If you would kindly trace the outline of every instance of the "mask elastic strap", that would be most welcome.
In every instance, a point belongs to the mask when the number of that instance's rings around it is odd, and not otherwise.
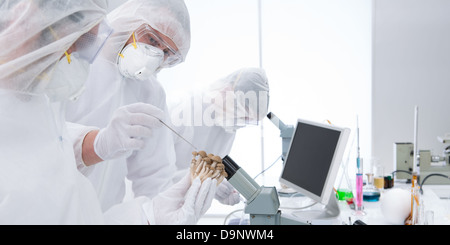
[[[71,55],[67,53],[69,52],[65,51],[65,55],[67,59],[69,64],[71,63]]]
[[[55,39],[58,40],[59,40],[59,37],[58,36],[51,26],[47,27],[49,28],[50,32]],[[71,60],[70,55],[66,50],[64,53],[67,59],[69,64],[71,63]]]
[[[134,31],[132,35],[133,39],[133,44],[132,44],[135,49],[137,49],[137,46],[135,36],[135,35]]]
[[[135,33],[133,31],[132,35],[133,39],[133,43],[132,44],[135,49],[137,49],[137,46],[135,37]],[[122,58],[124,58],[124,55],[121,53],[117,54]]]

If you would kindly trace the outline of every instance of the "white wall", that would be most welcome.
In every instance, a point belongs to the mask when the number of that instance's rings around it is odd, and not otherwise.
[[[430,149],[436,154],[441,154],[445,146],[437,141],[437,137],[450,131],[449,95],[450,89],[450,1],[446,0],[374,0],[373,82],[372,93],[373,100],[372,115],[372,143],[373,155],[379,157],[389,172],[394,169],[393,152],[393,142],[413,142],[414,130],[414,106],[419,105],[419,149]]]

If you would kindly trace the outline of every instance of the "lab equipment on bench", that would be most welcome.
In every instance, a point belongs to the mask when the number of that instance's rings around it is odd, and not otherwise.
[[[357,133],[357,153],[356,164],[357,162],[356,169],[356,185],[355,206],[355,210],[354,215],[365,215],[365,213],[363,210],[363,160],[360,156],[359,134],[359,126],[358,117],[357,119],[357,129],[356,127]]]
[[[282,158],[283,162],[285,161],[286,157],[292,138],[295,128],[291,125],[287,125],[282,122],[276,115],[271,112],[270,111],[267,115],[267,116],[271,121],[276,126],[280,129],[280,136],[282,139]]]
[[[278,209],[280,204],[275,187],[262,187],[255,181],[238,165],[227,155],[222,160],[223,163],[228,176],[226,177],[229,183],[245,198],[246,202],[244,213],[251,215],[249,218],[251,225],[278,225],[282,224],[281,219],[281,211]]]
[[[370,202],[378,202],[381,195],[379,190],[375,187],[374,182],[374,177],[375,175],[373,170],[376,168],[372,166],[372,170],[368,170],[370,171],[367,173],[366,172],[367,179],[367,183],[363,188],[363,201]]]
[[[270,120],[280,131],[280,136],[282,139],[282,151],[281,158],[283,163],[283,165],[286,158],[287,153],[289,149],[294,131],[295,129],[293,125],[287,125],[280,120],[274,113],[270,112],[266,115]],[[284,194],[289,196],[292,195],[297,195],[297,193],[291,188],[289,188],[285,185],[281,185],[281,189],[279,191],[280,194]]]
[[[423,179],[427,178],[427,176],[433,176],[439,174],[450,176],[450,145],[443,150],[443,153],[440,155],[433,155],[430,150],[419,150],[418,156],[418,161],[420,172],[420,178]],[[396,165],[396,179],[406,179],[408,183],[411,181],[411,178],[413,166],[413,143],[395,143],[394,154],[394,158]],[[440,185],[443,184],[450,185],[450,180],[443,178],[431,178],[426,184],[436,184]],[[450,143],[442,138],[438,136],[438,140],[443,143]]]
[[[441,155],[432,155],[430,150],[418,150],[418,106],[415,107],[414,132],[414,143],[394,143],[394,161],[397,168],[395,172],[399,172],[396,177],[398,179],[406,178],[405,174],[411,176],[414,171],[419,175],[418,179],[424,179],[430,176],[450,176],[450,134],[448,133],[441,137],[437,137],[438,141],[444,144],[448,144]],[[450,185],[450,180],[447,178],[430,178],[427,182],[427,184]]]
[[[280,182],[294,189],[324,206],[321,210],[309,210],[297,211],[293,213],[294,216],[307,222],[311,222],[318,219],[327,219],[337,217],[340,213],[334,191],[334,184],[343,156],[349,136],[350,129],[327,124],[319,123],[298,119],[296,127],[280,179]]]
[[[300,119],[298,119],[296,127],[280,179],[280,182],[294,189],[308,197],[324,205],[323,210],[309,210],[297,211],[292,214],[296,217],[307,222],[312,222],[318,219],[327,219],[337,217],[340,212],[334,192],[334,184],[343,156],[349,136],[350,129],[327,124],[318,123]]]
[[[450,145],[443,150],[443,155],[433,155],[430,150],[419,150],[418,157],[419,166],[421,179],[425,179],[429,176],[441,175],[445,175],[450,176]],[[395,176],[396,179],[406,179],[407,183],[411,183],[411,179],[413,166],[413,143],[394,143],[394,161],[396,165]],[[450,184],[449,180],[438,178],[433,178],[428,181],[427,180],[427,184]],[[438,140],[443,138],[438,137]],[[443,142],[445,141],[439,140]]]
[[[411,181],[411,174],[408,174],[408,172],[412,173],[413,169],[414,159],[413,161],[414,153],[414,144],[410,142],[395,142],[394,145],[394,162],[396,166],[396,170],[398,171],[396,174],[396,179],[405,179],[409,184]]]
[[[280,204],[276,189],[272,187],[261,187],[241,168],[228,156],[224,157],[222,161],[228,174],[227,181],[245,197],[246,203],[244,213],[249,214],[250,224],[273,224],[277,225],[294,224],[313,224],[318,220],[336,218],[340,212],[333,189],[335,180],[349,136],[350,129],[298,119],[296,127],[287,155],[283,171],[280,178],[280,182],[292,188],[307,197],[323,205],[322,209],[295,211],[289,215],[283,215],[279,208]]]
[[[351,149],[353,148],[354,140],[355,137],[353,137],[350,146],[349,144],[350,149],[347,153],[346,159],[340,164],[341,170],[340,179],[338,183],[339,183],[336,190],[336,193],[338,200],[343,201],[348,201],[346,200],[353,202],[353,188],[354,184],[351,181],[349,176],[348,175],[348,165],[350,161],[351,151],[352,153]],[[339,172],[338,175],[339,177]]]
[[[450,135],[447,134],[443,137],[438,137],[438,140],[442,143],[449,144],[443,151],[442,155],[432,155],[430,150],[419,150],[419,157],[420,175],[421,179],[425,179],[428,176],[432,176],[435,174],[440,174],[450,176]],[[450,185],[450,180],[447,178],[430,178],[427,182],[427,184],[445,184]]]

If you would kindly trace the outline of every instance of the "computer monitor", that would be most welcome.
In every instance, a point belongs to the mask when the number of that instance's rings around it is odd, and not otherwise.
[[[280,183],[284,184],[304,195],[312,199],[325,205],[325,209],[320,212],[315,211],[296,212],[294,216],[301,216],[306,219],[319,219],[335,217],[339,214],[339,209],[337,205],[333,188],[337,173],[339,169],[351,129],[338,127],[328,124],[319,123],[301,119],[298,119],[291,143],[280,179]]]

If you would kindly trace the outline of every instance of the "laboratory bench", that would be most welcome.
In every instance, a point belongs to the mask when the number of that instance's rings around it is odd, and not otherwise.
[[[369,202],[363,201],[365,216],[355,216],[352,207],[345,201],[337,201],[340,209],[340,215],[336,218],[325,220],[318,220],[311,223],[314,225],[343,225],[354,224],[355,221],[359,220],[368,225],[393,225],[384,216],[380,207],[381,199],[379,201]],[[429,224],[440,225],[450,225],[450,185],[423,185],[423,199],[424,213],[432,214],[432,219]],[[242,202],[233,206],[224,205],[214,200],[211,207],[205,215],[198,222],[199,225],[219,225],[232,224],[237,225],[248,224],[248,215],[243,212],[245,204]],[[324,206],[320,204],[311,205],[315,203],[310,198],[303,196],[284,196],[279,196],[280,205],[280,209],[283,215],[294,220],[299,220],[296,215],[298,208],[312,206],[301,210],[316,209],[320,209]],[[409,191],[412,185],[400,180],[394,182],[394,188],[401,188]],[[380,198],[384,198],[382,194],[392,189],[383,189]]]

